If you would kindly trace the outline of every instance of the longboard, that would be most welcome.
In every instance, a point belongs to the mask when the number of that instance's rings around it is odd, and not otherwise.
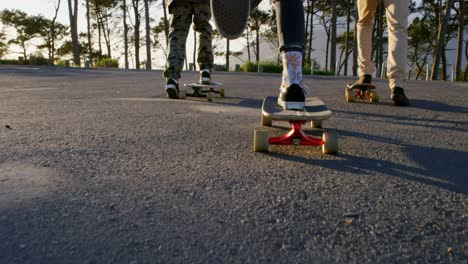
[[[221,83],[216,82],[212,82],[208,84],[200,83],[187,83],[183,86],[188,87],[192,89],[192,93],[188,93],[186,90],[182,90],[180,98],[184,100],[186,96],[193,97],[206,97],[209,102],[213,101],[214,94],[218,94],[222,97],[225,97],[225,92],[223,88],[219,88],[217,87],[222,87],[224,85]]]
[[[262,126],[272,126],[273,120],[280,121],[287,121],[291,124],[292,128],[287,134],[279,137],[268,137],[268,131],[260,130],[255,131],[254,140],[254,152],[263,152],[268,151],[268,145],[297,145],[322,146],[322,152],[326,154],[338,153],[338,136],[334,133],[324,132],[321,138],[306,135],[302,130],[302,125],[307,122],[311,122],[311,128],[322,128],[322,122],[331,117],[332,111],[319,99],[315,97],[307,98],[305,102],[305,106],[303,110],[286,110],[277,104],[277,97],[269,96],[264,99],[262,107],[262,115],[261,122]]]
[[[371,84],[347,84],[347,86],[345,90],[345,96],[346,102],[355,102],[356,100],[363,101],[368,101],[372,103],[377,102],[379,101],[379,97],[375,86]]]

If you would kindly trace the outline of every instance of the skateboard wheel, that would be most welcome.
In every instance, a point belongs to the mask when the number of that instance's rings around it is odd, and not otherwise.
[[[379,97],[377,93],[378,92],[370,92],[369,96],[370,102],[377,102],[379,101]]]
[[[185,90],[180,90],[179,95],[179,99],[185,99],[187,94],[187,91]]]
[[[208,93],[207,91],[206,97],[208,102],[212,102],[213,100],[213,92],[209,91]]]
[[[225,97],[225,93],[224,89],[220,89],[219,92],[219,93],[221,97]]]
[[[268,131],[264,130],[255,130],[254,133],[254,152],[268,152],[269,140],[269,138]]]
[[[322,153],[325,154],[334,154],[338,153],[338,135],[335,133],[328,132],[324,132],[322,136],[323,143],[322,148]]]
[[[322,120],[314,120],[312,121],[311,122],[311,128],[322,128]]]
[[[272,119],[262,114],[262,116],[261,120],[262,126],[272,126]]]
[[[354,95],[352,90],[348,89],[347,90],[346,88],[345,93],[346,102],[354,102]]]

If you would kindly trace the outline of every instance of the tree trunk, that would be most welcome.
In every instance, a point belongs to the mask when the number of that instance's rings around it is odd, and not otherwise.
[[[145,8],[145,16],[146,36],[146,55],[147,59],[146,64],[146,69],[151,71],[152,67],[151,48],[150,26],[149,9],[149,0],[144,0]]]
[[[73,7],[72,4],[72,0],[68,0],[69,10],[69,15],[71,34],[72,38],[73,50],[73,59],[75,66],[79,66],[81,65],[80,60],[80,51],[78,35],[77,18],[78,20],[78,0],[73,0]]]
[[[140,21],[141,17],[139,13],[139,0],[132,0],[133,7],[134,11],[135,21],[134,29],[135,47],[135,65],[136,69],[140,69],[140,51],[139,53],[140,45],[140,26],[141,22]]]
[[[311,65],[311,69],[312,71],[313,67],[311,59],[312,46],[313,40],[313,30],[314,6],[314,2],[315,1],[311,0],[307,2],[310,3],[310,9],[309,9],[311,13],[310,24],[310,28],[309,32],[310,37],[309,38],[308,52],[307,61],[308,59],[308,64]]]
[[[256,22],[257,26],[256,27],[256,60],[257,64],[259,64],[260,58],[260,25],[258,23],[258,19]]]
[[[99,18],[97,18],[97,22],[98,36],[98,42],[99,56],[103,57],[102,56],[103,53],[102,48],[102,38],[101,23]]]
[[[89,1],[91,0],[86,0],[86,12],[87,26],[87,30],[88,48],[88,56],[89,64],[91,65],[93,64],[93,60],[91,36],[91,27],[90,16],[90,12]]]
[[[193,70],[195,70],[196,72],[197,67],[196,62],[196,58],[197,42],[197,38],[196,34],[197,35],[196,31],[194,31],[194,39],[193,56]]]
[[[250,45],[250,35],[249,33],[250,31],[247,27],[247,49],[248,57],[248,61],[251,62],[251,58]]]
[[[166,2],[165,1],[167,0],[162,0],[163,6],[164,23],[164,27],[166,40],[166,46],[168,45],[169,33],[169,28],[167,16],[166,6]]]
[[[448,0],[446,4],[446,9],[442,21],[439,26],[439,29],[437,38],[437,42],[435,50],[434,63],[432,64],[431,79],[432,80],[437,80],[438,68],[439,68],[440,58],[442,53],[442,49],[444,45],[445,33],[449,18],[453,0]]]
[[[350,25],[350,11],[351,13],[350,6],[350,1],[346,1],[346,26],[345,45],[345,49],[344,47],[345,53],[345,57],[344,62],[345,60],[344,67],[344,76],[348,76],[348,52],[349,48],[348,41],[349,43]]]
[[[457,48],[455,61],[454,72],[454,76],[455,80],[460,80],[462,71],[461,67],[462,55],[463,44],[464,24],[464,0],[459,0],[459,20],[458,33]]]
[[[226,39],[226,66],[225,66],[227,71],[229,71],[230,67],[230,40],[228,39]]]
[[[331,27],[331,43],[330,62],[330,71],[335,73],[336,69],[336,44],[337,16],[337,9],[336,11],[337,4],[337,0],[332,0],[332,8]]]
[[[310,6],[309,1],[305,1],[307,2],[306,16],[305,29],[305,33],[306,43],[308,43],[309,33],[309,29],[308,24],[309,26],[309,20],[311,16],[310,11]],[[304,50],[303,57],[303,64],[308,62],[309,60],[307,57],[307,52],[305,51],[309,48],[306,46],[306,50]]]
[[[49,54],[49,65],[54,65],[55,57],[55,50],[56,30],[55,26],[57,17],[58,16],[58,12],[60,8],[61,0],[58,0],[57,5],[55,9],[55,13],[51,23],[51,32],[50,34],[51,38],[51,42]]]
[[[128,51],[129,53],[128,44],[128,30],[129,32],[128,26],[126,21],[127,17],[127,9],[126,0],[123,0],[122,8],[123,10],[123,18],[124,36],[124,59],[125,69],[129,69],[129,62],[128,58],[129,56]]]

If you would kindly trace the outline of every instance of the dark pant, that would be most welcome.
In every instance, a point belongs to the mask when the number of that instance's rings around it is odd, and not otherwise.
[[[305,26],[304,11],[303,2],[300,0],[281,0],[283,1],[276,0],[275,3],[275,8],[278,32],[279,45],[280,51],[296,51],[303,52],[305,48]]]

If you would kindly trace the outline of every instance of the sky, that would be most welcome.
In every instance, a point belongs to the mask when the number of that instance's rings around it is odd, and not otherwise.
[[[56,4],[57,5],[58,0],[0,0],[0,10],[7,9],[18,9],[30,15],[42,15],[48,18],[53,18]],[[58,15],[58,21],[65,25],[69,25],[68,10],[68,0],[61,0],[60,9]],[[80,32],[86,32],[86,18],[85,20],[86,11],[85,6],[79,6],[78,26]],[[154,14],[153,18],[158,19],[162,16],[161,5],[162,1],[157,1],[156,5],[151,8],[150,14]],[[164,64],[158,57],[163,56],[160,54],[155,54],[153,57],[153,66],[157,68],[162,68]],[[240,51],[243,47],[240,40],[231,42],[231,51]],[[187,43],[187,47],[193,46],[193,33],[191,29]],[[142,46],[140,60],[146,60],[145,48]],[[225,64],[224,58],[215,58],[215,63]],[[192,57],[192,52],[187,52],[188,60],[193,61]],[[262,4],[263,7],[268,7],[268,1],[264,1]],[[119,56],[122,51],[118,51],[113,53]],[[19,51],[19,49],[14,49],[14,51]],[[120,60],[123,61],[123,56]],[[142,31],[144,29],[142,25]],[[17,55],[12,56],[16,57]],[[123,65],[122,61],[121,65]]]
[[[18,9],[30,15],[38,15],[40,14],[48,18],[52,18],[54,14],[54,7],[59,0],[0,0],[0,10],[7,9]],[[323,54],[325,54],[325,45],[326,37],[321,29],[315,26],[314,33],[313,47],[315,50],[311,56],[316,59],[323,68],[325,64],[325,59]],[[58,20],[65,25],[69,25],[68,10],[68,0],[61,0],[61,4],[58,16]],[[79,10],[79,16],[78,20],[80,32],[86,32],[85,7],[80,5]],[[164,68],[164,57],[159,53],[157,52],[152,55],[153,59],[153,68]],[[160,6],[162,1],[157,1],[157,6],[153,6],[150,12],[155,19],[159,19],[162,15],[161,7]],[[231,51],[241,51],[243,47],[242,43],[246,40],[238,40],[231,42]],[[273,60],[275,52],[264,50],[261,55],[261,60]],[[193,33],[190,31],[187,43],[187,47],[193,46]],[[118,51],[114,52],[113,56],[120,56],[121,65],[123,65],[123,56],[121,55],[122,51]],[[215,63],[224,64],[225,62],[223,57],[215,58]],[[261,7],[265,9],[269,8],[269,1],[262,1]],[[231,66],[242,63],[242,62],[231,57]],[[145,60],[146,56],[144,47],[141,48],[141,60]],[[193,52],[187,51],[188,61],[193,61],[192,56]],[[452,53],[447,56],[453,57]],[[338,50],[337,52],[338,56],[340,53]],[[342,30],[344,29],[338,29],[338,31]],[[268,47],[265,45],[261,47]]]

